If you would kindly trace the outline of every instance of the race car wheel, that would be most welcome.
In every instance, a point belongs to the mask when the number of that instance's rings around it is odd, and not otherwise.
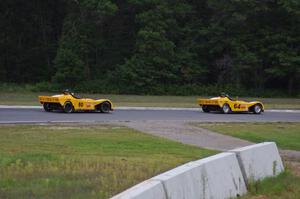
[[[231,111],[231,110],[228,104],[224,104],[222,108],[222,112],[226,114],[230,113]]]
[[[202,107],[203,112],[207,113],[210,112],[209,108],[210,107],[205,105],[203,106]]]
[[[50,104],[49,103],[45,103],[44,102],[43,107],[46,112],[49,112],[53,110],[50,108]]]
[[[65,113],[69,113],[73,112],[74,108],[71,102],[66,102],[63,107],[63,109]]]
[[[260,114],[262,112],[262,108],[260,104],[256,104],[253,109],[253,112],[256,114]]]
[[[105,102],[101,103],[99,108],[102,113],[107,113],[111,110],[111,106],[109,102]]]

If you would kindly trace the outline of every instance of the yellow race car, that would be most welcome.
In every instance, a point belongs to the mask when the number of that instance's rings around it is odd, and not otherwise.
[[[113,110],[113,104],[110,100],[106,99],[98,99],[80,98],[76,96],[71,92],[67,90],[64,90],[62,94],[50,96],[39,96],[39,101],[43,106],[44,110],[48,112],[55,110],[62,110],[67,113],[70,113],[76,111],[98,111],[104,113],[108,113],[108,112]]]
[[[202,108],[203,112],[218,111],[220,111],[226,114],[232,112],[251,112],[255,114],[259,114],[264,111],[264,106],[262,102],[258,101],[247,102],[245,101],[232,99],[229,95],[222,93],[220,96],[207,99],[198,98],[198,103]]]

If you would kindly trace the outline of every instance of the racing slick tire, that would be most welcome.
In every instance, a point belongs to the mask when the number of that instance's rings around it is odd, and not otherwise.
[[[67,113],[72,113],[74,110],[73,104],[70,102],[66,102],[63,107],[64,112]]]
[[[204,105],[203,107],[202,105],[202,108],[203,112],[207,113],[210,112],[209,106]]]
[[[106,101],[106,102],[101,103],[99,107],[100,112],[104,113],[108,113],[111,109],[111,107],[110,103]]]
[[[226,103],[225,103],[222,108],[222,112],[225,114],[227,114],[231,112],[230,106]]]
[[[256,114],[260,114],[262,111],[262,106],[259,104],[255,104],[253,108],[253,113]]]
[[[46,112],[50,112],[53,110],[50,108],[50,104],[49,103],[45,103],[44,102],[43,107]]]

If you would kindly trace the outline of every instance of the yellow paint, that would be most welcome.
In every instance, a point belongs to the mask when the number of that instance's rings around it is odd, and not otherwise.
[[[78,110],[95,110],[95,106],[96,106],[106,101],[107,103],[108,101],[111,105],[111,109],[113,109],[113,104],[110,100],[106,99],[96,99],[98,100],[87,98],[76,98],[70,94],[59,94],[61,95],[45,96],[39,96],[39,100],[41,104],[48,103],[59,103],[62,107],[67,102],[71,102],[73,106],[75,111]]]
[[[256,104],[260,104],[262,108],[262,110],[264,110],[264,106],[262,102],[258,101],[254,101],[248,102],[240,100],[235,100],[231,99],[226,96],[223,97],[219,96],[221,97],[216,97],[208,99],[199,98],[197,101],[200,106],[205,106],[205,105],[209,106],[212,105],[219,106],[220,108],[224,107],[222,106],[227,103],[229,106],[232,112],[245,112],[250,110],[248,109]]]

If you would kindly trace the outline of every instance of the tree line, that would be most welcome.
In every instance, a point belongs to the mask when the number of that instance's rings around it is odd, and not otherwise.
[[[68,88],[86,92],[142,94],[208,94],[222,90],[249,95],[262,95],[270,91],[271,95],[277,92],[290,95],[299,95],[300,63],[300,1],[290,0],[231,0],[225,1],[211,0],[52,0],[0,0],[0,83],[34,84],[41,90]]]

